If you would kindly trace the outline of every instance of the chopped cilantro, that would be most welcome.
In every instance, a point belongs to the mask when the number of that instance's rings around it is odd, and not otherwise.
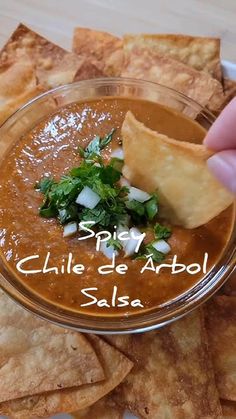
[[[161,225],[158,222],[154,227],[154,233],[155,237],[157,240],[164,239],[168,239],[171,235],[171,229],[168,227]]]
[[[110,143],[113,134],[115,130],[113,129],[110,133],[103,138],[96,136],[88,145],[85,149],[81,148],[78,149],[83,160],[79,166],[72,168],[68,174],[62,176],[59,181],[46,177],[40,180],[34,187],[44,195],[44,201],[39,210],[39,214],[43,217],[47,218],[56,217],[62,225],[72,221],[80,222],[83,221],[90,221],[94,223],[91,228],[112,230],[114,226],[124,225],[125,226],[134,226],[147,228],[158,214],[158,197],[154,193],[147,202],[141,203],[135,200],[128,200],[129,187],[120,187],[119,182],[123,164],[123,160],[117,158],[113,158],[108,165],[104,165],[100,152],[104,148]],[[99,195],[100,200],[94,209],[87,208],[76,203],[76,198],[86,185]],[[136,258],[139,259],[145,259],[151,253],[154,262],[160,262],[164,259],[165,255],[157,251],[150,243],[142,246],[140,251]],[[156,240],[167,239],[171,234],[170,228],[156,223],[152,229]],[[114,240],[113,238],[109,240],[108,245],[112,246],[117,250],[122,250],[122,245],[119,240]]]
[[[78,148],[79,153],[81,157],[87,160],[90,159],[90,160],[95,158],[96,160],[96,156],[100,156],[102,150],[111,142],[115,129],[113,128],[106,136],[102,138],[99,135],[95,136],[93,140],[89,143],[85,149],[83,149],[80,145]]]
[[[145,208],[148,220],[153,220],[153,218],[157,215],[158,211],[158,202],[157,195],[155,194],[153,194],[151,198],[146,202],[145,203]]]
[[[45,194],[51,187],[54,183],[54,180],[52,178],[46,177],[45,177],[35,184],[35,189],[40,191],[41,193]]]
[[[110,246],[111,246],[115,249],[113,250],[120,250],[122,249],[122,245],[120,241],[118,239],[110,238],[107,243],[107,247]]]
[[[145,260],[147,259],[149,255],[151,255],[153,262],[158,263],[162,262],[165,258],[165,255],[154,248],[151,243],[150,243],[142,248],[135,258],[136,259],[141,260]]]
[[[122,169],[124,164],[124,160],[116,157],[113,157],[110,162],[110,165],[115,169],[121,173],[122,171]]]
[[[121,174],[121,173],[112,166],[110,165],[103,167],[101,170],[100,178],[103,183],[106,184],[113,185],[120,180]]]
[[[114,133],[115,132],[115,128],[113,128],[104,138],[100,139],[100,149],[104,149],[111,141]]]

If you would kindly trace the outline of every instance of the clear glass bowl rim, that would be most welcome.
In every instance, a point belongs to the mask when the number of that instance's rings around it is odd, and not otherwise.
[[[81,313],[77,313],[61,307],[56,307],[38,295],[32,292],[27,288],[23,287],[19,281],[14,282],[13,276],[6,268],[0,259],[0,287],[15,301],[31,312],[39,316],[60,326],[74,329],[79,331],[92,333],[111,334],[132,333],[148,331],[161,327],[185,315],[198,307],[215,293],[229,277],[235,268],[236,260],[236,225],[234,216],[234,225],[232,235],[229,243],[222,256],[210,273],[198,284],[187,293],[180,297],[174,300],[167,306],[162,307],[159,311],[154,310],[150,312],[137,315],[123,316],[118,318],[107,316],[100,317],[85,315]],[[106,78],[102,79],[95,79],[77,82],[50,90],[31,100],[19,109],[6,120],[0,127],[0,139],[1,137],[1,132],[7,129],[13,121],[18,119],[34,105],[50,98],[55,98],[59,95],[65,95],[75,89],[87,89],[91,93],[91,89],[110,87],[119,89],[124,87],[131,88],[150,89],[158,94],[164,94],[190,107],[199,113],[204,120],[209,124],[213,123],[215,119],[214,115],[209,111],[193,100],[181,93],[156,83],[143,80],[130,79],[126,78]],[[104,97],[104,94],[100,95],[97,94],[91,97]]]

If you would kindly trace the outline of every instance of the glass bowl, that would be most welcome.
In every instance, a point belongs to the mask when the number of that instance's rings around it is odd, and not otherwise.
[[[236,248],[235,244],[236,230],[234,221],[234,226],[230,240],[220,259],[206,276],[190,290],[164,305],[144,313],[127,316],[94,316],[71,311],[67,308],[58,307],[44,299],[24,286],[7,267],[4,261],[0,259],[0,285],[15,301],[34,313],[47,320],[64,327],[69,327],[81,331],[99,333],[124,333],[148,331],[165,325],[181,317],[197,307],[215,293],[229,277],[235,267],[236,257]],[[184,95],[172,89],[150,82],[132,79],[108,78],[90,80],[79,82],[54,89],[32,100],[17,111],[0,127],[0,152],[3,158],[7,152],[17,140],[31,129],[44,117],[54,110],[77,101],[108,96],[128,97],[142,99],[166,105],[198,121],[205,129],[209,129],[214,120],[214,116],[200,105]]]

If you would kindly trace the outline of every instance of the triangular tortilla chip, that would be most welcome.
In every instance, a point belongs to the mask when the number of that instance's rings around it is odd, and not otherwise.
[[[121,353],[98,337],[94,335],[89,335],[88,337],[96,352],[100,361],[103,366],[106,378],[103,382],[87,385],[77,388],[67,389],[32,397],[27,397],[0,404],[0,414],[8,415],[14,419],[24,419],[28,417],[44,417],[63,412],[70,412],[85,408],[91,405],[107,394],[117,386],[126,376],[130,371],[133,365],[132,362]]]
[[[236,402],[234,402],[226,400],[221,400],[222,411],[223,413],[223,418],[231,419],[236,418]]]
[[[202,316],[198,310],[194,313],[160,330],[149,333],[118,336],[107,336],[106,339],[134,361],[134,368],[124,381],[114,392],[114,400],[142,418],[172,418],[176,419],[215,418],[221,417],[221,409],[214,379],[214,375],[207,347],[207,339]]]
[[[23,104],[44,91],[42,87],[38,83],[35,74],[35,70],[33,65],[29,61],[25,60],[19,60],[10,66],[0,66],[0,125],[13,113]]]
[[[87,59],[81,66],[76,73],[73,81],[87,80],[90,79],[105,77],[105,75],[96,62],[92,61],[90,61]]]
[[[101,71],[108,76],[119,76],[121,71],[121,67],[123,60],[123,47],[121,39],[109,33],[101,31],[85,28],[78,27],[74,29],[73,46],[73,51],[78,54],[90,60],[94,59]]]
[[[154,53],[148,49],[139,48],[137,47],[125,53],[126,58],[124,62],[121,74],[124,77],[130,77],[152,81],[174,89],[184,94],[197,102],[203,106],[209,105],[209,108],[214,111],[220,108],[223,98],[223,90],[221,84],[215,79],[214,79],[208,74],[202,71],[198,71],[170,57]]]
[[[222,77],[220,58],[220,38],[198,37],[180,34],[140,34],[138,35],[124,35],[124,49],[129,52],[136,47],[140,47],[154,52],[161,55],[166,55],[189,66],[201,71],[201,70],[205,71],[220,81]]]
[[[50,42],[22,24],[20,24],[14,32],[0,53],[0,125],[15,111],[29,100],[41,93],[51,88],[64,84],[72,82],[77,71],[83,63],[85,61],[73,53],[67,52],[62,48]]]
[[[0,290],[0,326],[1,331],[0,336],[0,402],[36,394],[43,392],[95,382],[104,379],[104,374],[103,369],[96,354],[91,345],[84,335],[63,329],[55,326],[37,318],[18,306],[12,301]]]
[[[208,303],[206,314],[207,327],[211,352],[212,352],[213,362],[216,377],[216,381],[219,392],[221,398],[229,400],[236,401],[236,297],[221,296],[217,296]]]
[[[166,136],[153,131],[146,127],[141,122],[137,121],[131,112],[128,112],[122,126],[122,133],[125,165],[123,171],[125,177],[135,186],[151,193],[157,191],[159,196],[163,215],[173,224],[181,225],[186,228],[194,228],[207,223],[230,205],[234,199],[232,195],[222,186],[215,179],[208,169],[206,162],[212,153],[206,149],[203,145],[193,144],[182,141],[171,139]]]
[[[226,78],[223,79],[224,98],[220,110],[221,112],[225,106],[235,97],[236,97],[236,81]]]
[[[112,400],[110,396],[106,396],[91,406],[85,409],[80,410],[71,414],[74,419],[123,419],[124,410],[116,405]]]
[[[72,82],[75,75],[80,66],[83,62],[83,60],[75,54],[67,51],[55,44],[28,28],[24,25],[20,24],[2,50],[0,57],[0,65],[6,64],[11,65],[21,59],[27,59],[35,68],[35,73],[38,79],[40,85],[44,86],[46,90],[60,85]]]

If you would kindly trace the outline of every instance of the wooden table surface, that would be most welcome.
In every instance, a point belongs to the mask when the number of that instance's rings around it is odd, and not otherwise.
[[[96,28],[109,31],[119,35],[125,32],[160,32],[187,33],[185,34],[216,36],[222,38],[222,58],[236,62],[236,0],[0,0],[0,48],[20,21],[21,21],[66,48],[70,49],[73,29],[76,25]]]

